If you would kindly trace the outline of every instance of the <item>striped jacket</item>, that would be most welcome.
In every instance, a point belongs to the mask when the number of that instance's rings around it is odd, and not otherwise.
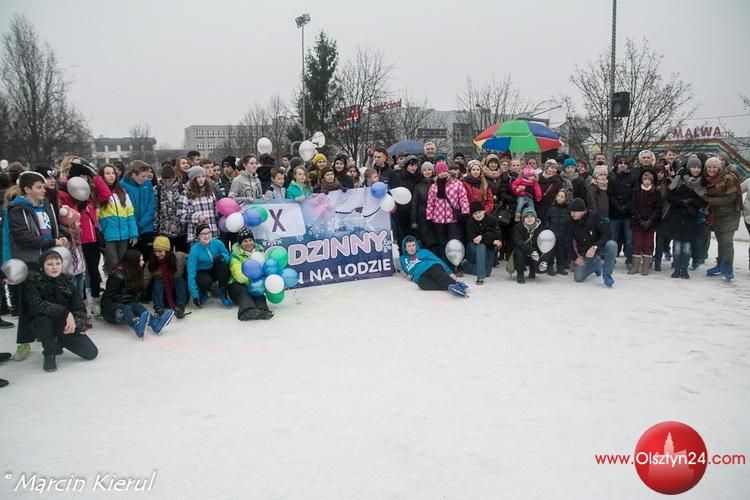
[[[100,230],[106,242],[123,241],[138,238],[138,232],[133,205],[128,194],[125,192],[125,205],[123,206],[118,196],[115,192],[109,198],[106,203],[99,207],[97,214],[99,219],[99,224]]]
[[[215,238],[219,236],[219,231],[215,211],[216,198],[212,195],[208,196],[202,196],[192,199],[188,198],[187,194],[183,193],[180,197],[177,204],[177,215],[180,221],[187,225],[187,241],[190,242],[197,240],[195,229],[199,223],[199,218],[202,214],[206,216],[204,223],[208,224]]]

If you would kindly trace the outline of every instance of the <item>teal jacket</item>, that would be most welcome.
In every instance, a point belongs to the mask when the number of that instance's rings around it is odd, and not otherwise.
[[[413,236],[407,236],[402,240],[400,262],[402,270],[409,275],[414,283],[418,283],[423,273],[436,264],[442,265],[448,275],[454,272],[437,256],[429,250],[421,248],[416,240]],[[415,241],[417,250],[414,255],[410,255],[406,254],[405,245],[408,239]]]
[[[230,255],[224,243],[217,239],[212,239],[206,246],[196,241],[191,247],[188,255],[187,268],[188,286],[191,298],[199,298],[199,291],[196,280],[197,272],[203,270],[210,270],[214,265],[213,261],[217,256],[222,258],[225,263],[229,263]]]
[[[139,234],[154,233],[154,216],[156,209],[156,198],[152,183],[147,181],[139,185],[131,179],[123,179],[120,183],[124,190],[127,192],[134,207],[137,226]]]

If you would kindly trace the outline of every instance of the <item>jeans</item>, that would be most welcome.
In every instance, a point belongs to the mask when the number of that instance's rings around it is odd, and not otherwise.
[[[477,278],[482,280],[490,276],[493,267],[495,251],[494,248],[487,247],[484,243],[477,244],[470,242],[468,246],[468,252],[467,259],[463,269],[467,273],[476,275]]]
[[[116,266],[123,258],[128,248],[129,240],[123,240],[121,241],[109,241],[105,243],[104,262],[104,267],[105,273],[110,274]],[[144,255],[144,260],[148,260],[148,255]]]
[[[148,310],[140,303],[133,303],[127,304],[115,303],[115,322],[118,324],[123,324],[132,327],[134,320],[139,318],[141,314],[142,314]]]
[[[632,261],[633,253],[633,233],[630,219],[610,219],[610,236],[612,240],[622,244],[625,257],[626,257],[626,262],[630,263]],[[622,233],[623,238],[620,237]]]
[[[688,264],[692,254],[691,242],[687,241],[683,241],[673,240],[673,258],[677,269],[687,270]]]
[[[153,289],[152,294],[152,299],[155,310],[161,310],[165,309],[166,297],[163,279],[159,277],[153,279],[152,285]],[[187,302],[187,284],[183,276],[174,276],[174,286],[173,297],[176,306],[185,306]]]
[[[523,209],[527,207],[534,209],[535,207],[534,201],[532,198],[525,196],[519,196],[517,199],[516,209],[516,213],[522,213]]]
[[[82,274],[75,275],[71,277],[74,287],[82,299],[85,298],[85,273],[80,273]]]
[[[585,258],[585,263],[582,265],[577,265],[575,269],[574,278],[576,282],[582,282],[600,266],[600,257],[604,255],[603,275],[607,276],[612,274],[615,263],[617,252],[617,243],[612,240],[608,240],[603,248],[598,248],[595,256],[591,258]]]

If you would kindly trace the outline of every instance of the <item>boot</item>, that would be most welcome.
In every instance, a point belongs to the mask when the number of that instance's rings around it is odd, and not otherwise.
[[[735,277],[733,270],[733,262],[725,261],[723,261],[724,269],[724,270],[723,274],[727,282],[731,282]]]
[[[31,348],[30,344],[26,343],[21,343],[23,344],[18,344],[16,352],[13,359],[17,361],[21,361],[25,359],[29,356],[31,352]]]
[[[643,256],[643,258],[641,270],[641,274],[642,276],[646,276],[650,274],[651,265],[653,257],[649,256]]]
[[[719,261],[715,266],[711,268],[706,271],[706,275],[711,277],[721,275],[724,271],[724,266],[723,261]]]
[[[175,309],[175,317],[179,319],[183,319],[186,315],[185,306],[184,304],[177,304],[176,308]]]
[[[654,264],[654,271],[657,272],[661,272],[661,267],[662,257],[661,253],[657,253],[653,260]]]
[[[525,283],[524,270],[519,270],[521,269],[517,270],[516,269],[517,277],[517,283],[522,284],[524,284]]]
[[[632,265],[628,271],[627,274],[629,275],[633,275],[637,274],[640,270],[643,258],[644,257],[640,255],[636,256],[634,254],[633,258],[633,262]]]
[[[55,355],[45,355],[44,358],[43,367],[44,371],[48,372],[52,372],[56,371],[57,367],[56,364]]]

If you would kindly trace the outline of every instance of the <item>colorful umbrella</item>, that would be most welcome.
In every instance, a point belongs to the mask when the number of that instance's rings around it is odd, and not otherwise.
[[[474,138],[475,144],[485,150],[520,152],[541,152],[561,147],[562,143],[558,135],[543,124],[539,122],[519,120],[512,120],[496,124],[491,126]]]

